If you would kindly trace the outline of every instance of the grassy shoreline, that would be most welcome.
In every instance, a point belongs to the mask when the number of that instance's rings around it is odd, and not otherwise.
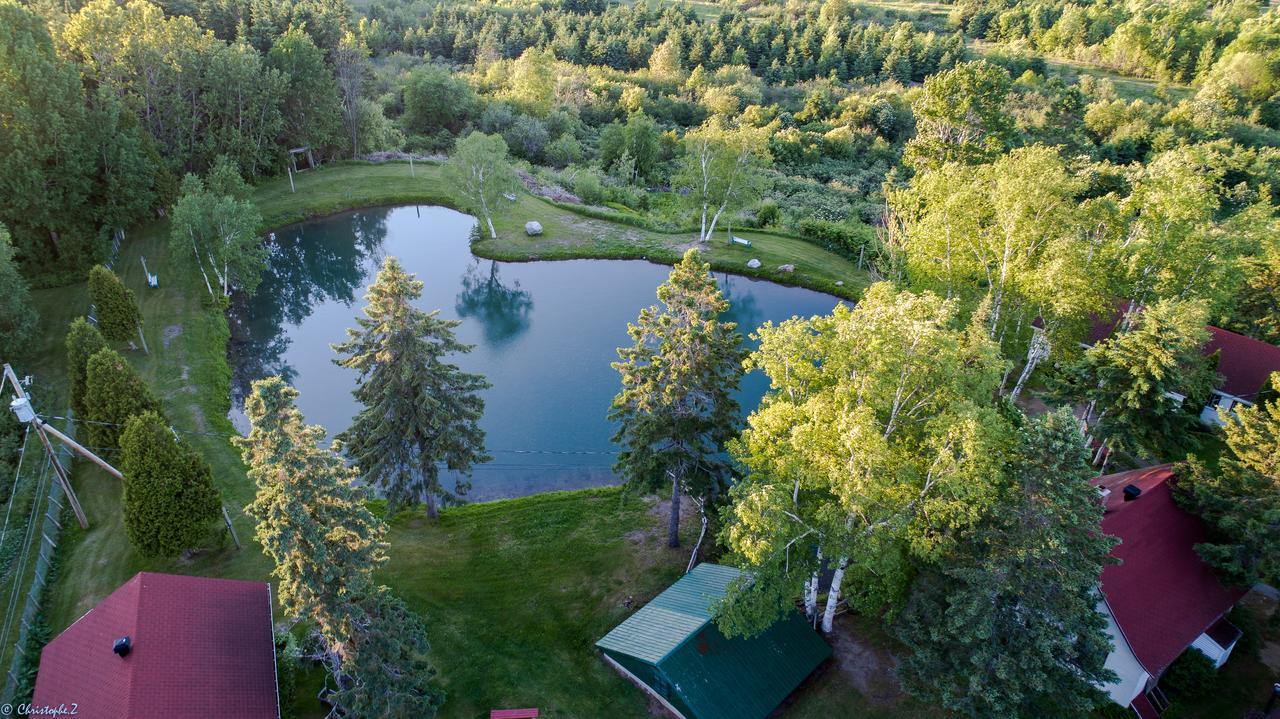
[[[580,259],[632,259],[672,265],[697,238],[687,231],[665,231],[607,220],[520,191],[515,202],[500,206],[493,217],[498,239],[483,238],[472,245],[473,253],[486,259],[514,262]],[[295,175],[293,192],[287,179],[270,179],[255,188],[254,198],[263,214],[263,232],[356,209],[417,204],[439,205],[467,211],[448,191],[440,164],[415,163],[412,172],[407,162],[340,162]],[[856,299],[870,282],[869,275],[851,261],[796,236],[776,232],[741,229],[733,234],[751,240],[754,247],[744,248],[713,241],[701,249],[714,270],[815,290],[847,299]],[[527,220],[538,220],[545,230],[541,236],[527,237],[522,227]],[[761,268],[747,268],[747,260],[760,259]],[[794,273],[777,270],[785,264],[795,265]]]

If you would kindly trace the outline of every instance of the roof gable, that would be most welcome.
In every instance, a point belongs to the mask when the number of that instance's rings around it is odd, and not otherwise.
[[[1193,547],[1205,539],[1205,529],[1200,519],[1177,506],[1170,490],[1171,469],[1166,465],[1099,477],[1094,483],[1110,491],[1102,524],[1103,531],[1121,540],[1111,554],[1122,562],[1104,567],[1101,588],[1120,628],[1138,659],[1152,676],[1159,676],[1194,640],[1224,615],[1244,595],[1244,589],[1224,587]],[[1124,502],[1123,487],[1132,484],[1143,491],[1136,500]]]
[[[77,704],[82,715],[123,718],[164,716],[173,719],[219,716],[265,719],[279,717],[269,587],[266,583],[149,573],[143,572],[133,577],[49,643],[43,651],[33,701],[37,705]],[[112,642],[128,634],[133,646],[127,658],[112,653]]]
[[[595,643],[598,648],[632,656],[655,665],[712,620],[712,607],[724,596],[729,583],[743,575],[742,570],[704,562],[685,575]]]

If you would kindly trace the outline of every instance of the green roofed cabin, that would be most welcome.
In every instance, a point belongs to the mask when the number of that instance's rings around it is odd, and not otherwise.
[[[712,606],[725,596],[727,587],[744,572],[728,567],[703,562],[595,643],[609,664],[641,686],[680,719],[764,719],[831,653],[831,649],[795,611],[756,637],[728,639],[712,621]]]

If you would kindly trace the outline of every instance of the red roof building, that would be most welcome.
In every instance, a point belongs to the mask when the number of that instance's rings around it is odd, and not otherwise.
[[[278,719],[280,715],[277,689],[270,589],[267,583],[140,572],[47,644],[43,650],[32,703],[36,707],[73,706],[82,719],[206,719],[210,717],[236,717],[240,719]]]
[[[1205,354],[1220,353],[1217,370],[1224,379],[1218,391],[1252,403],[1258,393],[1265,387],[1271,374],[1280,371],[1280,347],[1216,327],[1209,326],[1210,340],[1205,346]]]
[[[1193,548],[1206,538],[1203,521],[1176,505],[1170,484],[1174,477],[1169,464],[1105,476],[1094,482],[1106,494],[1102,530],[1120,540],[1111,554],[1121,562],[1105,567],[1100,586],[1115,630],[1113,640],[1117,646],[1108,662],[1129,688],[1120,697],[1113,689],[1112,698],[1145,705],[1143,694],[1150,690],[1173,661],[1189,647],[1196,646],[1220,666],[1231,652],[1239,633],[1224,617],[1247,591],[1243,588],[1225,587]],[[1124,661],[1127,651],[1136,662]],[[1136,690],[1137,696],[1122,696]]]

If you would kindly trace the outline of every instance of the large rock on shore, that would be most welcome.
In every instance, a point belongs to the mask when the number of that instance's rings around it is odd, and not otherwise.
[[[525,231],[528,236],[542,235],[543,229],[540,223],[536,221],[529,221],[525,223]]]
[[[747,262],[747,267],[751,269],[756,269],[760,268],[762,264],[760,260],[753,258]]]

